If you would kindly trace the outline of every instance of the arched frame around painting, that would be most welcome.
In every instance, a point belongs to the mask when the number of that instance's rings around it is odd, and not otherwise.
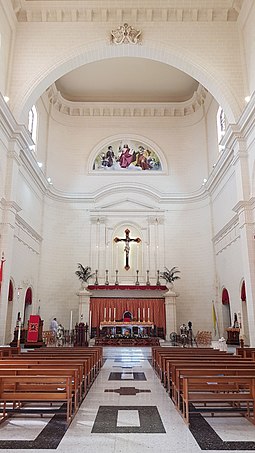
[[[162,152],[157,145],[148,140],[141,137],[126,134],[108,138],[97,145],[92,151],[89,166],[89,174],[104,174],[125,173],[129,174],[134,172],[140,174],[166,174],[166,162]]]

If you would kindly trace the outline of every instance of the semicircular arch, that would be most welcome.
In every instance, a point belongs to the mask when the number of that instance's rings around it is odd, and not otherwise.
[[[81,46],[75,49],[68,51],[59,58],[54,57],[51,64],[46,65],[20,88],[18,93],[14,100],[12,107],[13,114],[19,122],[24,122],[30,108],[49,86],[59,78],[65,74],[85,64],[109,58],[129,56],[131,57],[146,58],[170,65],[188,74],[202,84],[215,98],[225,111],[229,123],[235,123],[241,112],[240,106],[234,92],[229,86],[228,80],[224,80],[221,72],[212,66],[205,67],[205,62],[194,53],[180,47],[152,42],[148,42],[142,46],[118,46],[108,45],[101,41],[95,43]]]

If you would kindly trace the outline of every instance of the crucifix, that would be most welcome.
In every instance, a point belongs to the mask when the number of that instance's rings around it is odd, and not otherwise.
[[[116,243],[121,241],[125,242],[124,252],[126,253],[126,262],[125,269],[128,270],[130,269],[129,262],[130,243],[131,242],[141,243],[141,239],[139,238],[130,238],[129,235],[130,231],[131,230],[127,229],[125,231],[126,236],[125,238],[121,238],[115,237],[114,240]]]

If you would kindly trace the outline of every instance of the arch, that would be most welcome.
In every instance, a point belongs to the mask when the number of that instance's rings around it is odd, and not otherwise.
[[[241,304],[241,323],[240,338],[243,337],[244,343],[246,346],[250,344],[249,324],[248,321],[248,314],[246,300],[246,291],[245,280],[243,280],[241,286],[240,294]]]
[[[226,329],[231,326],[231,319],[230,304],[230,300],[228,290],[225,288],[223,288],[222,291],[222,313],[223,333],[224,337],[226,334]]]
[[[97,41],[97,43],[89,44],[67,51],[66,54],[58,58],[54,57],[51,64],[44,67],[31,79],[26,82],[20,89],[14,100],[12,107],[12,111],[18,122],[25,123],[28,112],[32,106],[48,87],[59,78],[65,74],[85,64],[105,59],[126,56],[138,57],[150,59],[173,66],[178,69],[183,71],[197,80],[212,94],[225,111],[229,123],[235,123],[239,117],[241,112],[241,108],[234,92],[230,88],[228,83],[223,81],[222,74],[219,70],[212,66],[205,67],[204,61],[195,54],[181,47],[170,45],[166,46],[161,43],[149,42],[141,46],[115,46],[106,44],[105,41]]]
[[[32,288],[30,287],[28,287],[25,294],[24,312],[24,316],[23,317],[24,321],[24,325],[25,327],[29,319],[29,317],[32,312],[32,301],[33,297]]]
[[[225,288],[223,288],[222,293],[222,303],[223,305],[227,305],[228,303],[228,306],[230,302],[228,290]]]

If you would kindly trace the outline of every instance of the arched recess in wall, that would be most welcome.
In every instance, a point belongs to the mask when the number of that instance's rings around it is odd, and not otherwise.
[[[115,46],[106,44],[105,41],[96,41],[98,43],[81,46],[79,48],[68,50],[65,54],[55,58],[52,64],[46,66],[19,88],[19,91],[11,105],[13,113],[18,122],[25,123],[29,111],[46,89],[60,77],[77,68],[83,65],[97,61],[117,57],[135,57],[146,58],[170,65],[188,74],[202,84],[215,98],[225,111],[229,123],[235,123],[238,119],[241,113],[241,108],[233,90],[229,86],[228,81],[223,79],[221,70],[214,66],[206,67],[203,59],[199,57],[195,53],[181,47],[170,45],[166,46],[160,42],[148,42],[142,46]]]
[[[246,299],[246,294],[245,281],[243,280],[241,287],[241,318],[243,335],[244,339],[244,343],[245,345],[249,345],[250,343],[249,328],[248,321],[248,317]]]
[[[12,339],[12,324],[13,310],[14,290],[14,285],[11,279],[9,282],[8,298],[7,311],[6,321],[5,338],[5,343],[8,344],[9,344]]]
[[[226,288],[223,288],[222,293],[222,310],[223,330],[223,335],[226,336],[226,329],[231,326],[231,320],[230,303],[229,294]]]
[[[24,314],[23,318],[24,320],[24,326],[26,327],[28,321],[30,316],[31,313],[32,315],[32,288],[30,287],[28,288],[27,288],[25,296]]]

